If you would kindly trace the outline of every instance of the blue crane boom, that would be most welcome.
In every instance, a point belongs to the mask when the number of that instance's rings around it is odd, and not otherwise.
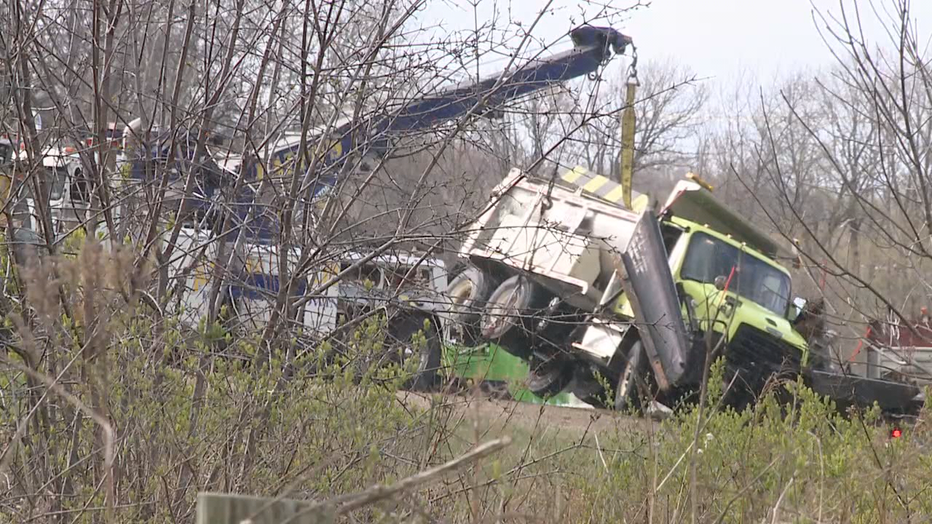
[[[500,72],[478,82],[469,82],[446,89],[435,95],[412,101],[395,117],[385,124],[385,132],[395,132],[420,129],[464,115],[481,103],[486,109],[496,107],[509,100],[513,100],[556,83],[595,73],[614,54],[621,54],[633,40],[613,29],[588,26],[580,26],[570,33],[574,48],[549,58],[529,61],[512,73]]]
[[[408,102],[390,115],[382,114],[340,124],[328,134],[309,134],[307,150],[313,153],[317,140],[332,140],[317,164],[315,183],[306,196],[311,199],[336,184],[341,169],[354,153],[365,147],[379,156],[391,150],[391,138],[410,132],[427,129],[468,114],[483,114],[496,109],[505,103],[560,82],[593,74],[615,54],[621,54],[633,43],[631,38],[611,28],[583,25],[570,32],[573,48],[550,57],[528,61],[511,72],[503,71],[481,80],[465,82]],[[156,147],[127,149],[132,179],[145,180],[153,173],[152,164],[164,163],[169,158],[175,158],[176,167],[168,176],[176,181],[184,178],[179,174],[189,169],[198,169],[198,194],[188,198],[189,209],[206,211],[222,186],[232,178],[211,157],[194,159],[196,132],[182,133],[173,139],[170,130],[156,139]],[[256,212],[254,188],[245,183],[228,208],[234,210],[240,224],[246,225],[247,236],[257,241],[268,242],[276,229],[275,220]],[[293,138],[275,146],[266,162],[244,162],[236,169],[249,169],[244,174],[247,181],[255,180],[266,169],[306,169],[305,158],[297,159],[301,141]],[[124,130],[124,140],[142,136],[141,120],[135,120]],[[172,142],[176,147],[174,154],[168,150]]]
[[[500,72],[482,80],[465,82],[430,95],[410,101],[391,116],[381,115],[358,122],[348,122],[335,129],[332,135],[340,140],[319,162],[323,168],[344,164],[351,154],[364,144],[369,144],[376,154],[384,154],[390,147],[390,136],[402,133],[426,129],[471,113],[483,113],[496,108],[508,101],[517,99],[556,83],[593,74],[614,54],[622,54],[632,42],[631,38],[613,29],[586,25],[574,29],[570,34],[575,47],[551,57],[527,62],[513,72]],[[298,152],[299,144],[295,143],[272,153],[270,165],[283,164],[292,159]],[[324,187],[334,182],[333,177],[327,177]]]

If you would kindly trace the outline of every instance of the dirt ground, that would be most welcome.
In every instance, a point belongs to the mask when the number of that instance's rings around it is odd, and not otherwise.
[[[647,418],[626,416],[609,410],[543,405],[494,398],[479,392],[469,392],[458,394],[425,394],[405,391],[401,391],[396,395],[402,404],[414,410],[427,410],[433,402],[449,412],[452,416],[478,424],[491,430],[501,430],[506,427],[517,428],[527,431],[541,431],[560,434],[568,438],[576,438],[587,433],[602,433],[608,431],[647,431],[656,423]]]

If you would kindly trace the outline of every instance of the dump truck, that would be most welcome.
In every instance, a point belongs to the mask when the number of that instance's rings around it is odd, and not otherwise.
[[[821,392],[843,401],[864,405],[877,401],[887,411],[909,411],[922,401],[920,390],[913,385],[845,375],[827,365],[826,350],[817,333],[805,338],[796,328],[812,313],[792,299],[791,273],[777,261],[793,254],[718,200],[708,185],[696,176],[679,182],[661,206],[643,194],[628,207],[621,203],[624,188],[580,166],[565,172],[558,180],[538,180],[519,169],[513,169],[492,192],[491,201],[473,225],[458,254],[469,267],[450,283],[449,329],[462,347],[494,346],[521,359],[528,364],[527,386],[536,396],[570,392],[587,403],[619,409],[644,409],[646,400],[672,406],[695,395],[700,386],[708,356],[725,358],[724,387],[726,402],[738,408],[752,403],[774,377],[792,380],[802,374]]]

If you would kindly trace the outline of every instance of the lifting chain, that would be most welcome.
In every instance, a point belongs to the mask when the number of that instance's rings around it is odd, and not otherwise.
[[[638,59],[637,48],[631,43],[632,51],[632,59],[629,65],[628,70],[628,74],[629,82],[632,78],[637,83],[638,76],[637,71]]]

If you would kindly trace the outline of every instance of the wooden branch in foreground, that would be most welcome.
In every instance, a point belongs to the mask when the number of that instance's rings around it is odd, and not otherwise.
[[[321,503],[277,498],[266,498],[229,494],[199,493],[197,501],[197,524],[331,524],[337,515],[346,513],[412,489],[442,477],[490,455],[509,445],[511,441],[509,436],[483,443],[464,455],[406,478],[392,485],[375,485],[360,493],[341,496]]]

